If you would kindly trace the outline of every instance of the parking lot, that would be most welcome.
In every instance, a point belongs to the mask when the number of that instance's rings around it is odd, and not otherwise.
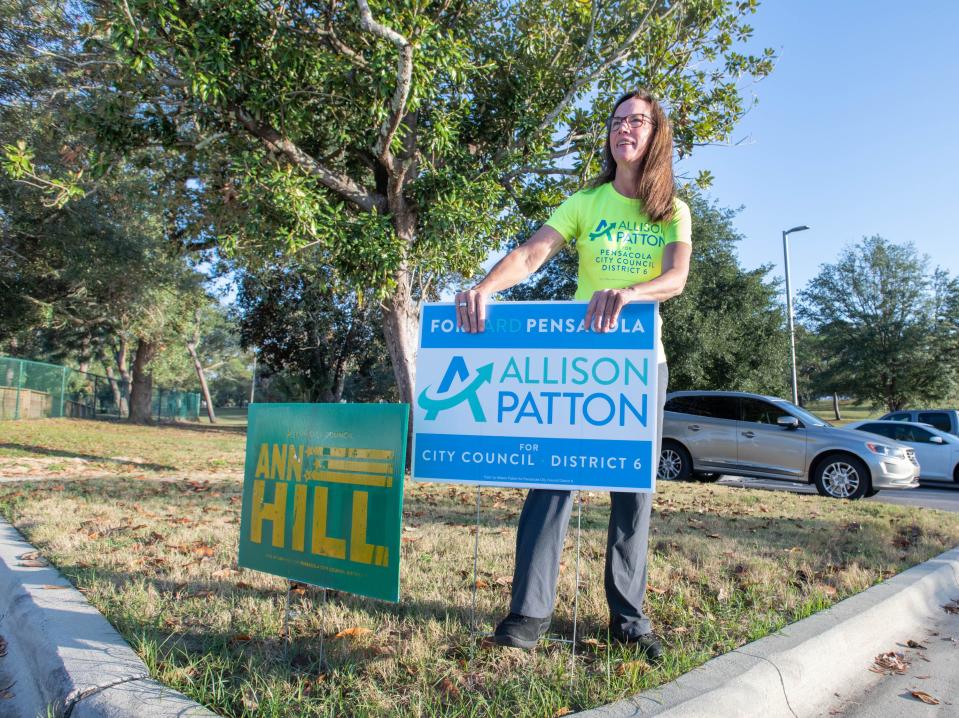
[[[939,509],[944,511],[959,512],[959,485],[952,482],[923,481],[921,486],[915,489],[882,491],[873,497],[863,500]],[[784,490],[800,493],[816,494],[816,488],[810,484],[729,476],[724,476],[717,484],[733,487],[755,488],[771,490]]]

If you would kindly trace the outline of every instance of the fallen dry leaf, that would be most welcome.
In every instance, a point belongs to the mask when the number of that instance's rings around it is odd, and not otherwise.
[[[347,637],[358,637],[372,633],[372,629],[357,626],[345,629],[335,634],[334,639],[339,639]]]
[[[41,557],[41,553],[38,551],[30,551],[17,556],[17,560],[32,560],[37,559]]]
[[[907,647],[913,648],[926,649],[926,646],[910,638],[907,642]]]
[[[581,641],[581,645],[598,651],[606,648],[606,644],[594,638],[589,638]]]
[[[213,547],[204,545],[199,545],[193,548],[193,553],[198,556],[203,557],[211,557],[215,555],[215,550]]]
[[[666,594],[668,589],[658,587],[647,584],[647,591],[657,595],[661,595]]]
[[[7,653],[7,644],[6,640],[0,635],[0,658],[5,657]]]
[[[940,704],[940,700],[929,694],[924,691],[918,690],[910,690],[911,695],[924,703],[931,705],[936,705]]]
[[[7,700],[13,698],[15,694],[11,690],[15,682],[4,688],[0,688],[0,699]]]
[[[948,613],[953,614],[959,614],[959,598],[949,603],[943,605],[943,609]]]
[[[570,715],[573,711],[568,707],[565,706],[560,708],[553,714],[553,718],[561,718],[564,716]]]
[[[623,675],[629,672],[644,672],[650,669],[649,663],[641,659],[636,659],[636,660],[625,662],[618,665],[616,671],[618,675]]]
[[[902,653],[890,651],[876,656],[874,660],[874,665],[870,670],[876,673],[887,674],[891,673],[904,674],[909,665]]]
[[[252,638],[249,634],[239,633],[241,634],[236,634],[230,639],[235,642],[248,642],[252,640]]]
[[[444,677],[437,685],[437,688],[449,698],[457,699],[460,695],[460,691],[456,684],[448,677]]]
[[[53,590],[62,590],[69,589],[71,586],[59,585],[51,585],[42,585],[40,589]]]
[[[475,585],[477,589],[482,589],[489,588],[489,583],[483,579],[476,579]]]
[[[40,559],[34,560],[25,560],[18,563],[17,565],[21,567],[30,567],[32,568],[47,567],[48,563],[44,560]]]

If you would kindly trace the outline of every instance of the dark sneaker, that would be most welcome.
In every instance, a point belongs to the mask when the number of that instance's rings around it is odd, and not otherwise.
[[[536,618],[510,613],[506,618],[502,620],[496,628],[493,635],[493,641],[500,645],[528,650],[534,648],[538,641],[545,633],[549,626],[551,618]]]
[[[659,640],[655,634],[651,632],[641,634],[631,633],[615,627],[610,627],[610,634],[614,639],[620,642],[637,648],[640,655],[650,661],[655,662],[660,660],[663,654],[663,649]]]

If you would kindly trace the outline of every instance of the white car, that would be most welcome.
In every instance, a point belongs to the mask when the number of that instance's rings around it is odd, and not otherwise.
[[[959,482],[959,438],[951,434],[937,429],[929,425],[912,422],[877,420],[857,422],[844,427],[885,437],[913,448],[920,466],[920,479],[926,479]]]

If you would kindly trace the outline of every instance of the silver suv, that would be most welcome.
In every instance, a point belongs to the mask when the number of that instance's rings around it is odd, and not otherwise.
[[[658,476],[660,480],[684,479],[694,475],[706,480],[714,480],[723,474],[814,483],[820,494],[834,498],[855,499],[873,495],[881,489],[904,489],[918,486],[919,467],[913,449],[889,440],[880,441],[873,435],[833,427],[814,415],[782,399],[741,392],[684,391],[668,394],[665,407],[662,450]]]

